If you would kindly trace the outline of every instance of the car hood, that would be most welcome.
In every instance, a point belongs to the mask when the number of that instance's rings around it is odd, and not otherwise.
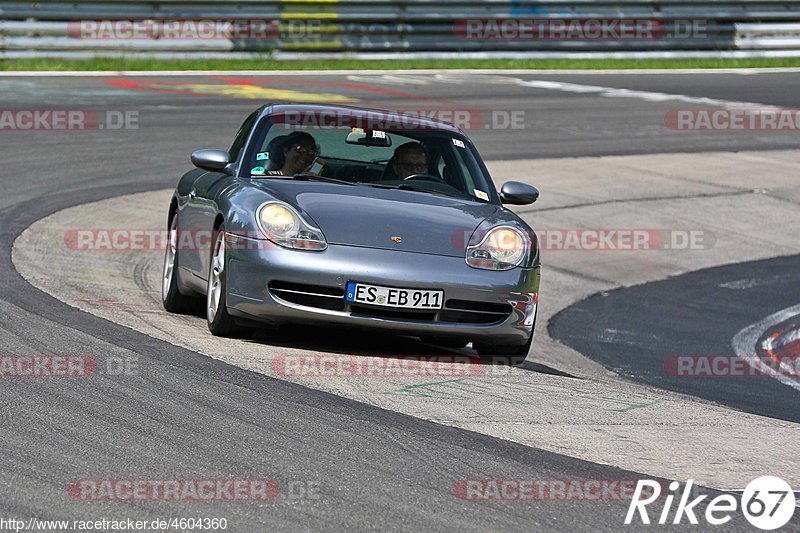
[[[483,220],[497,211],[498,206],[419,192],[376,188],[365,186],[350,186],[326,183],[283,180],[264,180],[255,182],[256,186],[270,192],[273,196],[299,208],[311,217],[323,232],[329,244],[347,245],[451,256],[463,257],[470,236]]]

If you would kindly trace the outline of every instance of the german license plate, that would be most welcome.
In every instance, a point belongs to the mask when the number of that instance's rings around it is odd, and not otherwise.
[[[419,309],[441,309],[443,302],[443,290],[420,290],[385,287],[359,283],[350,281],[347,285],[345,301],[388,307]]]

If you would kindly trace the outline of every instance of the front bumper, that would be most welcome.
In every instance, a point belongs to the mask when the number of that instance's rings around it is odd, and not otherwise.
[[[229,241],[226,271],[228,312],[233,316],[274,324],[297,323],[357,326],[411,335],[452,337],[508,345],[523,345],[532,335],[539,286],[540,266],[528,269],[518,268],[507,271],[488,271],[470,268],[462,258],[332,244],[323,252],[311,252],[285,249],[266,241],[246,239],[228,234]],[[421,312],[355,304],[344,301],[344,291],[348,280],[383,286],[417,289],[440,289],[444,291],[445,309],[441,312]]]

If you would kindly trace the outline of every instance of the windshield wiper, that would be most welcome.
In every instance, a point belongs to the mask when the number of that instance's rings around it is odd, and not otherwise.
[[[455,194],[430,188],[422,187],[418,185],[406,184],[406,183],[394,185],[387,184],[363,183],[363,185],[367,185],[371,187],[387,189],[395,189],[429,193],[433,194],[437,194],[449,197],[460,198],[465,198],[466,196],[462,194]]]

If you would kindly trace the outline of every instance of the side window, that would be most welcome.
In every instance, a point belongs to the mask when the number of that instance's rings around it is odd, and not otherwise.
[[[436,165],[437,173],[438,171],[438,176],[443,177],[445,176],[446,163],[443,157],[438,157],[438,164]]]
[[[235,161],[238,160],[240,153],[247,139],[257,117],[257,111],[248,116],[237,133],[232,145],[229,150],[231,161]]]
[[[471,191],[477,188],[482,189],[481,187],[477,187],[477,185],[474,181],[473,176],[477,174],[479,171],[471,158],[463,156],[465,155],[463,154],[472,155],[468,153],[470,152],[455,150],[456,160],[460,168],[460,171],[463,177],[467,191]]]
[[[449,140],[437,139],[436,147],[437,151],[441,150],[438,155],[436,169],[445,182],[456,189],[471,195],[472,189],[467,187],[466,182],[471,180],[468,173],[464,173],[464,169],[457,156],[452,150],[452,146]]]

